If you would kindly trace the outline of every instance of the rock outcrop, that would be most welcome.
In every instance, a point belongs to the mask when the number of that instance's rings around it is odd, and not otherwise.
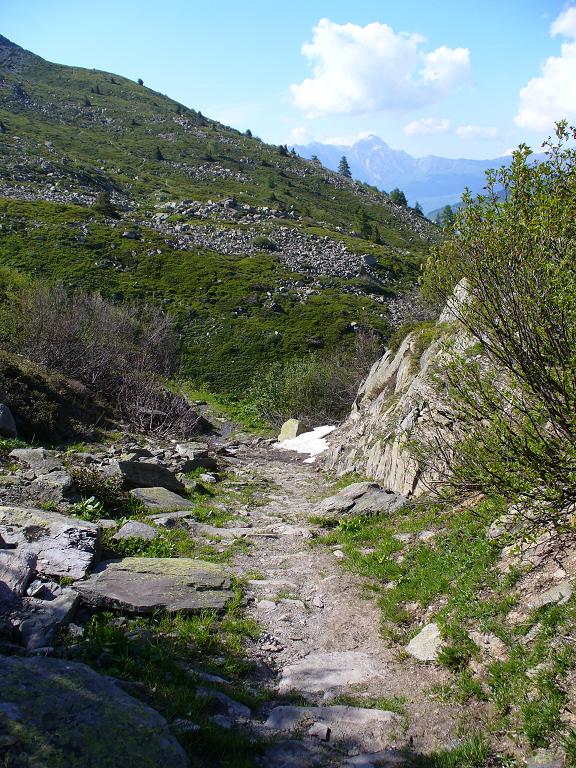
[[[355,472],[377,480],[384,489],[406,496],[420,496],[441,474],[445,467],[418,460],[410,444],[424,445],[439,439],[449,442],[456,428],[455,419],[447,400],[439,390],[434,377],[446,364],[451,355],[464,350],[470,342],[458,327],[444,314],[431,333],[416,331],[406,337],[396,352],[389,350],[374,365],[360,388],[350,416],[330,437],[330,449],[325,460],[325,466],[339,475]],[[426,346],[423,342],[431,337],[430,343]]]

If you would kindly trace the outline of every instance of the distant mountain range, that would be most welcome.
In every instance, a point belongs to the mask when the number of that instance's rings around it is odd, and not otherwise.
[[[481,192],[484,185],[486,170],[508,164],[511,158],[507,156],[484,160],[452,159],[430,155],[422,158],[416,158],[401,150],[394,150],[379,137],[371,135],[350,146],[325,144],[316,142],[303,146],[295,145],[294,149],[300,156],[309,159],[315,154],[328,169],[336,170],[342,155],[346,156],[354,178],[375,186],[387,192],[397,187],[403,190],[411,206],[419,202],[425,213],[457,203],[466,187],[470,188],[473,193]]]

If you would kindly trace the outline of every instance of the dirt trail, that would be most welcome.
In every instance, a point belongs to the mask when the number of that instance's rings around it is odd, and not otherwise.
[[[286,734],[268,754],[263,765],[272,766],[343,765],[406,765],[392,749],[410,746],[417,752],[425,753],[452,745],[460,724],[458,710],[441,704],[431,695],[431,687],[448,679],[442,668],[399,659],[398,648],[392,648],[379,636],[380,616],[376,600],[367,596],[362,579],[348,572],[339,561],[337,549],[314,544],[315,527],[308,522],[319,499],[331,491],[321,473],[294,455],[277,451],[268,445],[241,445],[233,465],[240,479],[266,478],[272,484],[262,504],[251,507],[248,513],[250,549],[234,559],[234,571],[248,579],[249,612],[265,631],[256,650],[262,682],[277,690],[280,696],[295,692],[308,705],[326,705],[345,693],[358,698],[398,698],[404,700],[404,711],[386,719],[375,712],[351,724],[344,720],[357,715],[340,709],[327,712],[310,710],[309,716],[302,721],[302,711],[276,710],[268,724],[287,726],[298,734],[297,741]],[[258,714],[261,719],[271,713],[272,704]],[[326,730],[326,723],[332,723],[330,735]],[[315,736],[308,735],[310,725]]]

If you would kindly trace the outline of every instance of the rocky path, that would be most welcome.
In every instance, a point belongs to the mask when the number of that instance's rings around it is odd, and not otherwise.
[[[398,649],[390,647],[379,634],[380,617],[376,601],[363,593],[363,580],[343,569],[338,548],[328,548],[315,542],[316,529],[309,521],[320,498],[331,492],[321,473],[292,455],[277,451],[269,446],[245,446],[239,449],[234,465],[239,479],[263,478],[271,484],[262,503],[247,511],[247,526],[227,532],[226,536],[244,535],[252,543],[247,552],[235,558],[234,569],[238,575],[248,579],[249,612],[264,630],[255,653],[259,656],[260,682],[274,689],[280,697],[291,694],[300,706],[271,705],[259,713],[261,721],[267,716],[265,734],[274,733],[279,739],[267,753],[265,766],[347,765],[352,766],[405,765],[400,749],[425,753],[450,744],[458,723],[455,711],[438,703],[431,695],[431,686],[446,679],[441,668],[399,658]],[[390,709],[372,709],[370,699],[390,699]],[[338,706],[339,700],[349,704],[352,696],[355,707]]]

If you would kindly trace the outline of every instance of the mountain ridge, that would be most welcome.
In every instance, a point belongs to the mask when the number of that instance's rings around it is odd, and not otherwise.
[[[483,160],[460,158],[446,158],[435,155],[415,157],[404,151],[392,149],[384,140],[374,134],[370,134],[351,145],[338,145],[313,142],[307,145],[295,145],[294,150],[303,157],[310,158],[315,154],[327,168],[336,169],[341,156],[345,155],[350,165],[354,178],[388,191],[396,187],[402,188],[412,206],[418,201],[426,213],[438,208],[458,202],[466,186],[475,194],[481,192],[484,185],[486,170],[509,164],[510,156],[504,156]]]

